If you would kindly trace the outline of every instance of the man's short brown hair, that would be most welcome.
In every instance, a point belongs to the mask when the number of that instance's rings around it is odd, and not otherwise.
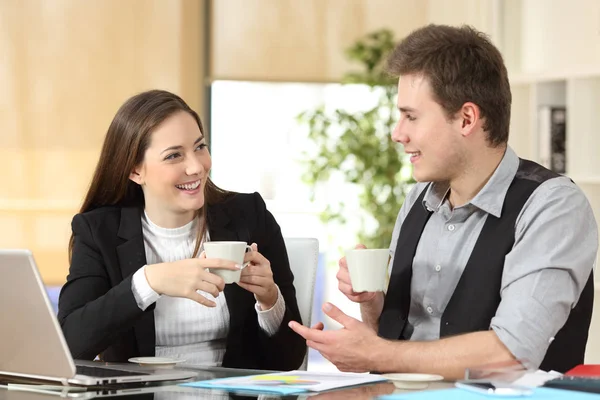
[[[500,146],[508,141],[510,118],[511,94],[507,71],[500,53],[486,35],[469,26],[455,27],[433,24],[415,30],[400,42],[392,52],[388,60],[388,71],[397,76],[408,74],[421,74],[430,81],[434,98],[446,112],[448,119],[452,120],[465,102],[472,102],[478,106],[485,121],[483,128],[487,133],[488,142],[493,146]]]

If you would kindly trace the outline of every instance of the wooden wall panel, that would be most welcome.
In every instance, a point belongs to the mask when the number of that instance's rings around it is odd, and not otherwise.
[[[66,251],[71,219],[81,201],[96,163],[105,132],[118,107],[131,95],[152,88],[162,88],[178,93],[195,109],[203,113],[203,24],[204,0],[51,0],[3,0],[0,6],[0,125],[0,248],[24,247],[33,250],[45,280],[50,284],[62,284],[68,270]]]
[[[493,0],[455,0],[451,1],[439,0],[428,0],[428,9],[427,18],[429,23],[444,24],[458,26],[465,24],[470,25],[494,37],[498,32],[498,2]]]
[[[384,27],[392,29],[399,39],[425,23],[427,16],[427,2],[423,0],[279,0],[212,0],[211,4],[212,14],[210,73],[212,79],[256,80],[269,81],[306,81],[313,82],[336,81],[353,66],[344,59],[343,50],[364,34]]]

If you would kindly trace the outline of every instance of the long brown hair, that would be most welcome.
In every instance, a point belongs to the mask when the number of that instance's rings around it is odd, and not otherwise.
[[[143,162],[145,153],[150,144],[152,132],[166,119],[177,112],[184,111],[191,115],[197,123],[202,134],[205,135],[204,128],[198,114],[187,105],[178,95],[162,90],[151,90],[136,95],[127,100],[118,110],[108,129],[91,183],[79,212],[83,213],[105,206],[144,207],[144,198],[142,188],[128,178],[133,169]],[[206,234],[206,206],[221,202],[233,193],[218,188],[207,176],[204,192],[205,205],[197,212],[197,216],[202,216],[202,223],[198,225],[197,239],[193,257],[197,255],[202,240]],[[74,243],[74,236],[72,232],[69,242],[68,253],[71,260]]]
[[[429,79],[434,96],[439,104],[444,109],[449,120],[453,120],[456,112],[467,102],[472,102],[478,105],[485,120],[483,129],[487,134],[488,143],[495,147],[505,144],[508,140],[512,98],[507,71],[501,54],[485,34],[469,26],[455,27],[431,24],[413,31],[396,46],[388,60],[388,71],[397,76],[408,74],[422,74]]]

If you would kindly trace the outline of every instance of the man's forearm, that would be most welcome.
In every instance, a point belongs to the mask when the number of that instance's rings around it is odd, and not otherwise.
[[[428,342],[386,341],[374,351],[375,369],[379,372],[413,372],[439,374],[448,379],[462,379],[466,368],[504,361],[514,360],[512,353],[507,349],[494,332],[490,331],[475,332]]]
[[[379,318],[382,312],[384,301],[384,296],[383,292],[377,292],[374,299],[368,302],[361,303],[360,308],[362,321],[365,323],[376,332],[378,331],[378,324]]]

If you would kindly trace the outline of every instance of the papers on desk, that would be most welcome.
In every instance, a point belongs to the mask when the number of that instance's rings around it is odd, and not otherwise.
[[[529,371],[522,376],[516,380],[511,383],[518,386],[537,387],[541,386],[548,381],[556,378],[562,376],[562,374],[556,371],[550,371],[548,372],[540,370],[535,371]]]
[[[275,373],[241,377],[227,378],[203,381],[186,383],[180,385],[185,386],[201,388],[216,389],[231,391],[246,391],[283,394],[283,395],[306,392],[317,392],[346,387],[378,382],[387,380],[381,376],[369,374],[309,372],[305,371],[288,371],[290,372]]]

